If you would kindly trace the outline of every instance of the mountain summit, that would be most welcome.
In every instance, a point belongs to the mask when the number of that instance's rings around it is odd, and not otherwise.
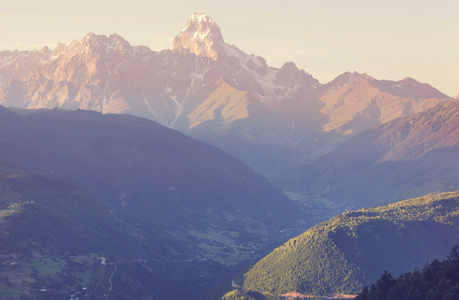
[[[194,53],[198,56],[205,56],[217,60],[220,52],[223,50],[225,44],[219,27],[212,18],[208,16],[202,11],[199,11],[191,15],[186,24],[186,27],[174,38],[171,51],[176,52],[181,52],[186,48],[190,53]]]
[[[337,143],[359,132],[401,116],[414,113],[433,106],[441,100],[451,98],[429,86],[410,79],[395,82],[375,79],[366,74],[346,73],[329,83],[323,84],[290,61],[279,68],[269,66],[264,58],[242,51],[235,45],[226,43],[215,20],[202,12],[196,12],[188,18],[186,25],[175,38],[170,49],[156,52],[145,46],[133,46],[116,33],[109,36],[90,33],[85,37],[68,45],[60,44],[53,51],[29,64],[25,54],[0,53],[0,104],[20,108],[54,108],[94,110],[105,113],[125,113],[150,119],[221,148],[249,164],[258,171],[266,174],[303,163],[328,151]]]

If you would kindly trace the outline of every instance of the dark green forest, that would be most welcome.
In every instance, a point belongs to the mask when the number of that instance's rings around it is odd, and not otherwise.
[[[390,273],[385,271],[377,281],[370,288],[366,287],[363,290],[355,299],[356,300],[454,300],[459,299],[459,246],[455,245],[446,259],[441,261],[435,259],[424,267],[422,271],[416,270],[402,274],[398,278],[394,279]]]

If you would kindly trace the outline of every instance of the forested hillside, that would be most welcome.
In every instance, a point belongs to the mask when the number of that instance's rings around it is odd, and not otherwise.
[[[184,249],[188,247],[182,242],[172,239],[164,229],[115,211],[106,204],[69,182],[31,172],[0,155],[0,275],[2,279],[0,283],[0,298],[5,299],[17,298],[25,292],[47,290],[45,298],[56,299],[81,289],[83,285],[87,286],[86,293],[92,297],[101,297],[109,288],[109,278],[115,267],[130,265],[137,257],[147,257],[152,260],[182,260],[186,258],[171,249]],[[36,299],[37,294],[33,292],[29,299]]]
[[[332,293],[340,293],[355,294],[365,286],[376,280],[383,271],[387,270],[393,274],[398,275],[416,267],[420,268],[433,258],[444,256],[457,241],[459,230],[459,192],[451,192],[412,199],[386,206],[347,212],[312,228],[301,235],[290,240],[257,263],[245,275],[243,287],[247,289],[267,292],[279,295],[294,291],[304,294],[322,295]]]
[[[116,264],[116,273],[111,277],[115,265],[109,265],[101,280],[105,285],[99,291],[126,298],[146,295],[174,299],[211,297],[211,291],[227,280],[246,263],[257,259],[288,238],[280,231],[297,226],[297,220],[304,217],[295,204],[265,178],[233,157],[214,147],[210,146],[148,120],[126,115],[113,115],[87,111],[39,110],[10,110],[0,106],[0,171],[4,176],[0,178],[1,204],[0,257],[6,262],[27,265],[22,272],[12,274],[10,269],[0,270],[0,276],[11,278],[27,277],[36,269],[40,278],[60,272],[65,266],[43,273],[38,266],[50,269],[33,260],[37,257],[46,256],[48,260],[77,255],[79,260],[97,263],[95,258],[103,255],[109,263]],[[18,281],[16,295],[29,287]],[[86,267],[82,283],[87,283],[91,269]],[[56,295],[68,291],[56,286]],[[47,280],[43,285],[49,288],[52,282]],[[110,290],[109,277],[114,287]],[[38,280],[26,279],[31,284]],[[5,291],[13,290],[5,285]]]

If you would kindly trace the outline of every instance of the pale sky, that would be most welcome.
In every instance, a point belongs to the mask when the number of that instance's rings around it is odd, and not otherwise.
[[[69,42],[75,39],[80,40],[89,32],[108,35],[118,33],[133,45],[146,45],[155,50],[170,48],[172,40],[184,27],[189,16],[196,11],[203,11],[214,19],[220,27],[225,41],[235,45],[243,51],[264,57],[269,65],[279,68],[284,62],[292,61],[300,68],[311,74],[322,83],[326,83],[345,71],[355,71],[368,74],[378,79],[399,80],[408,77],[430,84],[451,97],[459,91],[459,0],[287,0],[277,1],[255,0],[234,1],[206,0],[201,1],[155,0],[82,0],[70,2],[59,0],[0,0],[0,50],[27,50],[40,48],[47,44],[51,49],[58,42]]]

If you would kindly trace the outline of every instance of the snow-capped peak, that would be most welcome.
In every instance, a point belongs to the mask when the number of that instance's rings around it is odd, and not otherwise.
[[[459,100],[459,90],[454,97],[454,99],[455,99]]]
[[[176,52],[181,52],[186,49],[186,50],[199,56],[205,56],[217,60],[219,49],[222,49],[224,44],[223,38],[221,34],[220,29],[213,19],[201,11],[199,11],[190,16],[186,24],[186,27],[174,38],[171,51]]]
[[[101,54],[106,54],[114,52],[123,53],[132,51],[132,46],[124,39],[120,36],[116,34],[112,34],[108,37],[104,35],[97,35],[91,32],[87,34],[84,38],[79,41],[75,40],[71,43],[68,47],[62,44],[58,44],[55,51],[55,55],[64,51],[68,51],[75,52],[80,54],[85,53],[97,52]]]
[[[208,23],[214,25],[216,25],[214,19],[209,16],[208,16],[204,13],[205,12],[199,11],[191,15],[189,19],[189,22],[196,23]]]

